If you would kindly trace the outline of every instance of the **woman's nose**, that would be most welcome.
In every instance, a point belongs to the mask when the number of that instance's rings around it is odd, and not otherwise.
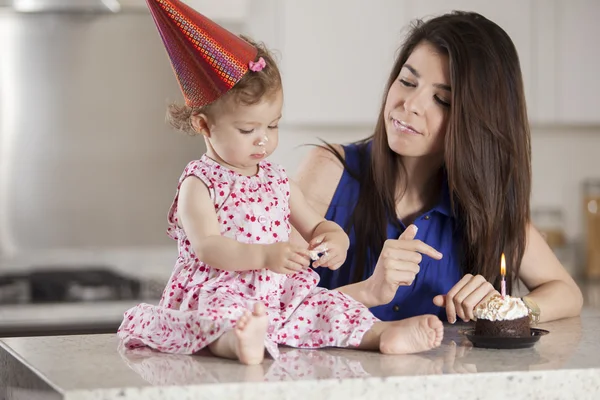
[[[424,107],[423,104],[423,99],[422,92],[417,90],[407,96],[404,102],[404,106],[405,110],[411,113],[418,115],[422,115]]]

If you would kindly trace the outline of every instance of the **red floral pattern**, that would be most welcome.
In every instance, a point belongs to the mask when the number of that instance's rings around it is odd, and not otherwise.
[[[147,346],[163,352],[189,354],[200,350],[234,327],[243,312],[252,308],[255,302],[260,301],[266,306],[269,323],[265,345],[272,357],[278,357],[277,345],[281,344],[299,348],[344,347],[358,346],[364,334],[377,320],[366,307],[342,293],[317,287],[319,276],[311,268],[292,275],[277,274],[266,269],[238,272],[218,270],[198,260],[183,229],[178,227],[177,212],[178,190],[168,216],[168,235],[178,241],[179,256],[168,284],[164,291],[159,305],[141,304],[127,311],[117,334],[129,348]],[[290,235],[289,182],[284,169],[267,161],[261,161],[258,174],[250,177],[241,175],[220,165],[204,155],[201,159],[188,163],[178,184],[191,175],[202,180],[209,189],[221,228],[221,234],[241,242],[266,244],[289,240]]]

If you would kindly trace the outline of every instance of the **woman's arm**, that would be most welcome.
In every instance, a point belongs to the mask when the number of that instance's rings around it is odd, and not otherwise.
[[[520,270],[520,278],[530,291],[526,297],[534,301],[540,309],[540,322],[545,322],[563,318],[576,316],[580,314],[583,303],[583,297],[581,291],[573,279],[561,264],[536,228],[529,224],[527,231],[527,244]]]
[[[534,301],[540,309],[540,323],[579,315],[582,307],[583,301],[582,293],[574,281],[561,264],[540,234],[532,225],[528,223],[526,247],[521,265],[519,277],[531,292],[526,297]],[[481,302],[498,292],[482,275],[473,276],[469,274],[463,277],[447,294],[436,296],[433,301],[436,305],[446,308],[448,321],[453,323],[457,317],[467,321],[474,318],[473,310]]]
[[[329,230],[339,229],[338,225],[329,221],[326,221],[322,215],[314,209],[300,188],[298,184],[290,180],[290,221],[294,229],[296,234],[298,234],[307,242],[317,235],[327,232]]]
[[[367,280],[335,288],[369,307],[386,304],[392,300],[399,286],[411,284],[419,270],[419,264],[421,260],[421,254],[426,254],[435,259],[440,259],[442,255],[426,244],[418,240],[413,240],[416,233],[416,227],[412,226],[409,230],[408,227],[398,239],[390,239],[385,242],[381,253],[373,273]],[[301,167],[297,176],[298,185],[305,195],[310,205],[322,216],[326,214],[344,170],[341,162],[330,152],[321,148],[314,148]],[[333,146],[343,154],[343,148],[337,144]],[[296,243],[303,239],[296,233]]]
[[[315,147],[309,153],[300,167],[296,176],[296,182],[309,204],[320,216],[324,217],[329,207],[344,171],[344,167],[338,158],[328,150],[321,147]],[[337,288],[337,289],[369,307],[378,303],[371,294],[372,290],[364,281]],[[291,242],[298,245],[307,244],[307,242],[297,230],[293,228]],[[344,157],[344,148],[340,145],[334,143],[333,147]]]
[[[324,217],[328,209],[340,180],[343,174],[344,168],[340,161],[329,151],[321,147],[314,147],[300,166],[295,180],[298,187],[303,194],[307,202],[320,217]],[[300,245],[307,245],[307,242],[297,230],[293,228],[291,242]],[[343,157],[344,151],[341,145],[333,144],[333,147],[337,149]]]
[[[290,198],[291,224],[309,245],[310,249],[323,254],[313,262],[313,267],[326,267],[330,269],[338,269],[344,262],[346,258],[349,245],[349,238],[342,228],[335,222],[327,220],[316,211],[313,208],[308,202],[300,189],[294,182],[290,181]]]

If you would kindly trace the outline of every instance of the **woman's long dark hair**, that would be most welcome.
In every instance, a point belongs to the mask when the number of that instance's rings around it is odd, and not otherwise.
[[[358,201],[347,229],[354,228],[356,237],[355,252],[355,282],[362,279],[365,266],[375,260],[368,260],[368,254],[378,256],[387,237],[386,226],[388,222],[397,224],[396,209],[399,182],[406,182],[401,158],[389,148],[384,120],[384,109],[386,95],[409,56],[418,44],[426,41],[448,57],[452,97],[445,139],[444,159],[453,212],[463,241],[461,260],[465,273],[482,274],[490,283],[498,280],[501,254],[506,254],[508,286],[517,275],[526,244],[526,228],[529,221],[529,205],[531,185],[530,136],[521,71],[517,52],[509,36],[497,25],[479,14],[455,11],[423,22],[418,20],[412,27],[391,72],[380,113],[372,136],[359,142],[359,151],[367,152],[367,142],[372,141],[371,153],[359,171],[348,171],[360,182],[361,188]],[[342,162],[343,158],[333,147],[327,146]]]

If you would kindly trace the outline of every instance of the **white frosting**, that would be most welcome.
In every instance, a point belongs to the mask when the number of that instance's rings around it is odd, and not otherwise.
[[[512,320],[528,316],[529,312],[526,306],[520,298],[507,295],[503,298],[499,295],[494,295],[488,302],[479,304],[474,310],[474,314],[477,319],[483,319],[493,321]]]
[[[314,250],[309,250],[309,255],[311,259],[311,260],[315,261],[319,259],[319,252]]]
[[[322,245],[312,250],[309,250],[309,254],[310,258],[314,261],[318,260],[320,258],[319,254],[323,254],[323,255],[327,252],[328,248],[326,246]]]

